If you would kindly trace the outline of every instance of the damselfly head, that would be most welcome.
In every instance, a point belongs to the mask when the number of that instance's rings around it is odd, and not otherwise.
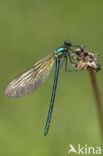
[[[68,46],[72,46],[72,42],[71,44],[70,40],[65,40],[64,43],[64,45]]]

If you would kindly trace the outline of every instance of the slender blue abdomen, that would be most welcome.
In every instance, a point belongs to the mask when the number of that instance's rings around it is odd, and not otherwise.
[[[47,134],[49,129],[51,118],[53,108],[55,96],[57,83],[59,71],[59,66],[60,60],[57,56],[56,61],[56,69],[55,74],[53,87],[52,94],[51,101],[48,114],[47,120],[44,133],[45,137]]]

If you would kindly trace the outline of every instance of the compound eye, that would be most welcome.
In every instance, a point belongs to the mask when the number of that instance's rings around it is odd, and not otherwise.
[[[68,40],[67,39],[64,43],[65,45],[70,46],[73,44]]]

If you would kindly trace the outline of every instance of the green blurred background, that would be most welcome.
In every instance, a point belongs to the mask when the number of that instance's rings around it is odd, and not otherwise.
[[[42,156],[68,156],[69,144],[73,144],[76,149],[78,144],[92,146],[101,146],[100,130],[94,96],[92,91],[89,74],[87,71],[78,73],[78,72],[67,73],[62,69],[60,70],[54,110],[53,109],[52,120],[48,135],[45,138],[43,135],[49,107],[52,90],[55,66],[52,70],[49,77],[43,85],[32,94],[19,99],[10,99],[4,96],[4,91],[5,87],[9,81],[19,74],[28,69],[37,61],[47,55],[56,48],[62,45],[65,39],[70,39],[73,44],[83,44],[87,46],[87,49],[93,50],[101,55],[100,61],[102,62],[103,56],[103,1],[91,0],[82,1],[84,0],[54,0],[50,1],[46,0],[41,1],[39,0],[0,0],[0,156],[35,156],[33,155]],[[102,97],[103,91],[103,75],[102,71],[96,74],[100,91]]]

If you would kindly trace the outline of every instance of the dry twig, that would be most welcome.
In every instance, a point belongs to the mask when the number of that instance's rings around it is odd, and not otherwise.
[[[96,105],[98,113],[99,120],[100,124],[101,132],[102,144],[103,142],[103,118],[102,103],[100,95],[98,88],[96,79],[94,71],[94,69],[97,73],[97,71],[101,70],[101,67],[98,61],[98,55],[93,53],[94,52],[85,49],[83,48],[85,47],[81,46],[79,47],[74,51],[72,52],[71,56],[76,59],[75,67],[79,70],[84,70],[88,69],[89,71],[90,76],[93,90],[96,102]]]

